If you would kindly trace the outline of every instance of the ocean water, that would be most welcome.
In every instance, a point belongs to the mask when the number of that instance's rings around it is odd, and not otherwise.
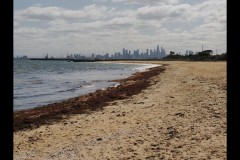
[[[94,91],[98,89],[103,89],[111,86],[115,86],[118,84],[115,82],[108,82],[111,80],[125,78],[138,71],[146,70],[144,69],[152,67],[156,65],[136,64],[113,63],[99,62],[78,62],[56,61],[32,60],[23,60],[15,59],[13,65],[14,63],[14,80],[13,78],[14,86],[14,98],[13,96],[14,104],[14,111],[19,110],[32,108],[52,103],[61,101],[78,96],[87,94]]]

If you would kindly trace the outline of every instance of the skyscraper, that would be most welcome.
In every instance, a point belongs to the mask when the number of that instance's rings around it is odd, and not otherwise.
[[[157,45],[156,57],[159,58],[161,58],[161,54],[159,49],[159,45]]]

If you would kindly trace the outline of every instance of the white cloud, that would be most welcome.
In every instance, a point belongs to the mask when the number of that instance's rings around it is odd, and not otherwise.
[[[20,27],[22,28],[18,28],[14,29],[14,34],[17,38],[18,36],[21,37],[25,37],[23,36],[29,37],[33,37],[40,36],[42,35],[43,37],[46,32],[44,29],[31,27],[32,28],[26,27]]]
[[[187,4],[181,4],[179,5],[173,5],[155,6],[147,6],[139,8],[138,9],[136,15],[137,17],[141,19],[150,20],[154,19],[159,20],[172,19],[176,20],[179,18],[181,18],[183,20],[189,16],[190,16],[189,10],[191,9],[191,6]]]
[[[158,2],[153,0],[149,2],[146,6],[140,6],[134,9],[125,7],[97,5],[96,4],[85,6],[77,10],[68,9],[57,7],[31,7],[21,10],[15,11],[14,27],[14,50],[27,52],[30,54],[34,53],[39,54],[43,52],[71,52],[81,51],[87,54],[96,53],[113,53],[117,51],[121,51],[123,47],[131,50],[136,49],[144,50],[147,48],[153,48],[157,45],[163,46],[168,52],[172,50],[176,52],[183,52],[188,49],[195,50],[200,50],[202,45],[214,50],[217,49],[221,53],[226,51],[226,2],[223,0],[208,0],[198,4],[170,4],[170,0],[168,5],[157,5],[151,6],[150,3]],[[148,1],[140,0],[141,5]],[[121,2],[130,2],[130,0],[121,0]],[[41,24],[45,24],[43,27]]]
[[[55,6],[49,7],[30,7],[23,10],[16,11],[15,14],[15,19],[18,20],[37,20],[41,21],[44,20],[63,19],[79,19],[77,20],[86,19],[96,19],[103,18],[107,15],[111,15],[115,9],[113,8],[108,8],[104,6],[97,6],[96,4],[92,4],[84,7],[82,9],[76,10],[66,9],[58,7],[53,7]]]

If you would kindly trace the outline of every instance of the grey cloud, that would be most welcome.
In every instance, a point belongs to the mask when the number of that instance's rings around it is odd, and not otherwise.
[[[132,26],[133,25],[132,22],[133,22],[130,18],[126,17],[116,17],[118,18],[114,18],[104,23],[104,26],[110,28],[115,29],[119,28],[120,29],[128,28]]]
[[[43,29],[39,28],[35,28],[31,27],[33,28],[25,27],[21,27],[23,28],[18,28],[14,29],[14,35],[22,35],[20,36],[25,35],[42,35],[46,33],[47,32]]]
[[[191,6],[187,4],[182,4],[180,5],[174,5],[156,6],[146,6],[138,9],[136,15],[138,18],[143,19],[150,20],[154,19],[161,20],[172,18],[183,17],[187,16],[190,13],[188,12],[191,8]]]
[[[176,0],[112,0],[112,2],[118,2],[133,3],[148,4],[156,4],[160,5],[169,4],[176,4],[180,1]]]
[[[23,10],[16,11],[15,15],[15,19],[18,20],[44,20],[63,19],[81,19],[85,18],[90,19],[96,19],[104,17],[107,15],[111,15],[112,13],[115,9],[113,8],[108,8],[104,6],[98,6],[95,4],[91,4],[93,5],[86,6],[81,9],[77,10],[63,9],[65,8],[55,7],[30,7]]]
[[[16,27],[14,31],[16,51],[31,45],[33,49],[41,43],[51,43],[43,46],[51,50],[61,47],[62,50],[77,50],[80,48],[87,51],[89,48],[96,51],[103,50],[103,46],[107,46],[104,51],[111,53],[117,51],[123,47],[132,48],[143,48],[151,47],[153,43],[163,45],[164,48],[179,51],[183,51],[187,49],[198,49],[198,45],[202,40],[206,44],[208,43],[217,48],[224,50],[224,44],[226,32],[226,4],[221,0],[209,0],[199,4],[189,5],[191,4],[163,5],[150,5],[155,0],[149,1],[148,5],[146,0],[139,0],[143,4],[145,1],[148,6],[139,7],[138,9],[124,8],[118,8],[95,5],[85,6],[78,10],[73,10],[56,7],[32,7],[15,12],[15,18],[14,22]],[[37,21],[34,28],[24,21],[32,19]],[[66,42],[71,42],[74,47],[68,48],[64,48]],[[45,22],[45,28],[36,24]],[[33,42],[27,37],[31,35],[34,40]],[[195,47],[189,48],[185,45],[188,44]],[[130,0],[118,0],[124,2],[130,2]],[[42,53],[41,48],[38,53]],[[94,48],[91,47],[94,43]]]
[[[198,5],[194,6],[195,12],[196,12],[207,19],[209,19],[209,21],[212,21],[214,18],[217,19],[219,18],[217,17],[226,17],[226,1],[224,0],[207,0],[209,1],[204,1],[204,2]],[[211,19],[212,17],[213,19]]]

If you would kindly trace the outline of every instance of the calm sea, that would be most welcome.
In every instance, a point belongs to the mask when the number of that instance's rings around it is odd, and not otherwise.
[[[108,87],[117,85],[117,82],[107,82],[110,80],[118,79],[127,77],[134,73],[146,69],[155,65],[134,64],[130,64],[95,62],[78,62],[56,61],[32,60],[23,60],[15,59],[14,62],[14,111],[19,110],[32,108],[48,104],[65,100],[74,97],[90,93],[98,89],[102,89]]]

